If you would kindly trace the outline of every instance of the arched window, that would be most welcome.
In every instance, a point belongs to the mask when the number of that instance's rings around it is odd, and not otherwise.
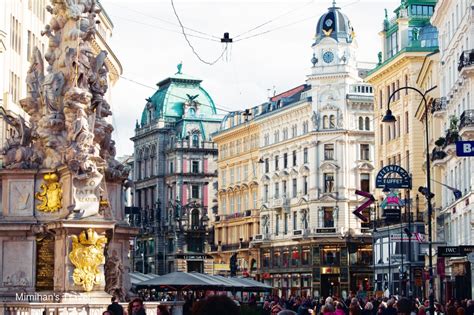
[[[191,223],[192,229],[198,229],[199,227],[199,210],[197,209],[193,209],[191,213]]]
[[[366,117],[365,120],[365,130],[370,130],[370,121],[369,117]]]
[[[364,125],[363,117],[359,117],[358,128],[359,130],[363,130],[363,126],[364,128],[363,123]]]
[[[323,129],[328,129],[329,127],[329,120],[327,115],[326,114],[323,118]]]
[[[334,115],[330,115],[329,129],[330,128],[335,128],[335,117]]]
[[[188,112],[190,117],[195,117],[196,112],[195,108],[191,108],[193,107],[189,108]]]
[[[199,135],[197,134],[193,134],[192,137],[192,146],[195,147],[199,147]]]

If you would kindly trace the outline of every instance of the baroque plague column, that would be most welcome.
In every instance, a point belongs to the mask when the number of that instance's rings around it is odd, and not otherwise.
[[[96,17],[101,10],[94,0],[55,0],[46,8],[53,16],[42,33],[50,39],[44,58],[36,47],[27,78],[27,97],[19,102],[29,116],[29,122],[1,108],[0,112],[14,132],[3,149],[5,169],[1,170],[2,210],[0,217],[0,271],[0,298],[5,301],[59,302],[68,303],[79,298],[85,299],[76,303],[107,303],[112,293],[124,300],[129,288],[127,278],[129,238],[136,232],[123,221],[122,187],[129,171],[115,159],[115,146],[111,136],[114,127],[107,121],[112,112],[104,97],[108,87],[107,82],[108,69],[105,63],[107,52],[92,53],[91,43],[96,31]],[[40,294],[44,299],[36,299]]]

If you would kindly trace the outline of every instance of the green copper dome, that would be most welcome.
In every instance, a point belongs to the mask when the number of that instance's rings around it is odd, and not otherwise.
[[[201,80],[182,74],[180,65],[178,65],[178,73],[162,81],[157,84],[158,88],[154,95],[147,99],[148,102],[143,111],[141,121],[142,126],[148,124],[150,119],[153,120],[157,119],[178,120],[183,118],[185,103],[195,102],[199,108],[196,114],[196,118],[213,118],[217,113],[215,105],[209,94],[200,86]]]

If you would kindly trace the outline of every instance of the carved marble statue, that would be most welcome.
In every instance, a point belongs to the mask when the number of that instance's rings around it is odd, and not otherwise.
[[[105,99],[108,87],[107,52],[93,53],[91,42],[96,34],[97,16],[101,10],[95,0],[54,0],[45,9],[52,14],[50,20],[41,34],[49,38],[47,51],[43,57],[38,49],[34,49],[26,80],[27,96],[19,102],[30,118],[29,124],[21,118],[4,111],[0,112],[6,122],[12,126],[15,132],[3,150],[5,166],[9,168],[45,168],[54,169],[67,166],[73,175],[73,193],[82,189],[81,185],[89,180],[105,180],[122,182],[127,178],[129,169],[115,160],[116,150],[112,136],[113,128],[106,118],[112,115],[110,106]],[[82,211],[86,216],[97,215],[95,211]],[[82,210],[74,206],[74,211]]]
[[[112,250],[112,253],[107,259],[104,266],[106,286],[105,284],[105,291],[110,294],[117,297],[121,300],[123,300],[125,296],[125,293],[123,289],[123,278],[122,276],[124,272],[122,263],[118,255],[116,250]]]

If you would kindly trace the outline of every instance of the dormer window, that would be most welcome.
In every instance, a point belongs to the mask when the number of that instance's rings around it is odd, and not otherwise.
[[[192,137],[192,146],[195,147],[199,147],[199,135],[197,134],[193,134]]]
[[[188,110],[189,117],[195,117],[196,115],[196,109],[192,107]]]
[[[335,128],[335,115],[330,115],[329,126],[330,130],[331,129]]]

